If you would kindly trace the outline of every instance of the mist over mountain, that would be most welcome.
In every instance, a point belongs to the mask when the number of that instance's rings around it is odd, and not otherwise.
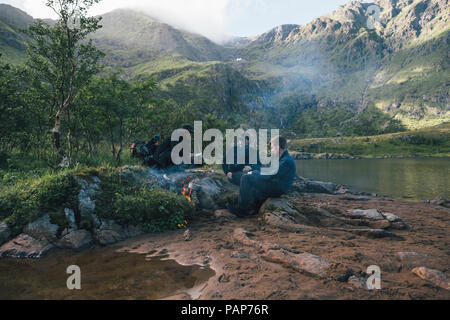
[[[93,37],[95,44],[106,53],[104,62],[109,69],[124,68],[126,77],[137,80],[153,77],[159,82],[159,98],[175,100],[179,104],[196,106],[221,118],[231,118],[238,122],[245,118],[257,127],[264,124],[285,129],[302,136],[332,136],[338,134],[371,134],[396,131],[403,128],[417,128],[431,126],[450,121],[449,22],[450,8],[447,0],[377,0],[372,3],[351,2],[328,15],[320,17],[305,25],[282,25],[254,38],[236,38],[220,46],[204,37],[172,27],[143,13],[131,10],[117,10],[103,15],[102,28]],[[20,31],[34,20],[25,13],[8,5],[0,5],[0,52],[6,61],[20,63],[24,62],[27,37]],[[372,4],[380,7],[380,18],[373,29],[368,28],[368,9]]]

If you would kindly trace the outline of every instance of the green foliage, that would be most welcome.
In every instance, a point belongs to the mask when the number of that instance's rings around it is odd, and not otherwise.
[[[61,231],[67,224],[64,209],[69,207],[77,212],[78,208],[78,195],[81,189],[75,179],[80,178],[88,180],[95,176],[101,178],[101,191],[93,199],[96,204],[96,215],[103,219],[112,219],[123,225],[140,225],[147,232],[158,232],[176,229],[178,225],[184,225],[186,219],[192,215],[195,209],[193,204],[184,197],[171,192],[157,188],[148,188],[130,183],[127,179],[122,178],[119,170],[109,165],[96,168],[84,167],[54,173],[48,172],[16,173],[0,171],[0,221],[6,221],[12,229],[14,234],[19,234],[27,224],[34,221],[46,213],[50,214],[51,222],[58,225]]]
[[[114,208],[115,218],[123,224],[142,225],[144,230],[150,232],[159,232],[167,230],[172,230],[176,229],[178,225],[183,224],[186,219],[193,211],[193,206],[185,197],[176,195],[173,193],[160,189],[143,189],[138,191],[127,194],[117,194],[114,203]]]
[[[177,195],[172,192],[156,188],[139,187],[122,177],[119,171],[109,167],[102,167],[98,168],[86,168],[77,172],[77,176],[98,176],[101,180],[101,190],[103,191],[95,196],[96,209],[95,214],[101,218],[115,220],[122,224],[129,225],[139,225],[143,227],[145,231],[152,232],[157,232],[176,229],[179,224],[184,224],[184,220],[194,212],[194,206],[183,196]]]
[[[77,208],[77,196],[80,189],[70,171],[53,174],[45,174],[39,177],[32,176],[29,180],[24,174],[22,178],[16,179],[5,174],[1,179],[7,183],[0,188],[0,220],[4,220],[12,227],[15,234],[20,233],[23,228],[26,224],[35,220],[46,213],[53,213],[52,216],[55,221],[61,221],[64,216],[64,208]],[[14,180],[8,182],[9,179]]]
[[[348,137],[293,140],[290,144],[291,150],[301,150],[305,152],[321,154],[325,153],[336,154],[345,154],[360,157],[406,156],[450,156],[450,136],[449,123],[432,128],[424,129],[400,133],[379,135],[366,137]]]
[[[113,159],[120,164],[126,141],[134,140],[137,135],[148,130],[151,124],[152,110],[150,105],[154,100],[152,93],[155,88],[155,82],[151,80],[134,83],[121,79],[119,73],[113,73],[107,76],[94,78],[89,85],[81,91],[76,100],[71,120],[68,125],[75,139],[75,148],[79,148],[83,141],[88,153],[92,154],[101,141],[107,141],[110,146]]]
[[[101,0],[63,0],[59,1],[47,0],[45,4],[57,14],[58,19],[52,26],[42,20],[38,20],[29,26],[28,32],[32,40],[28,45],[27,66],[34,71],[40,81],[32,83],[43,89],[47,89],[47,94],[50,98],[48,102],[53,113],[54,125],[52,129],[55,149],[61,155],[67,154],[70,163],[71,159],[71,132],[69,128],[67,139],[69,147],[67,153],[62,150],[60,141],[61,131],[61,120],[66,114],[68,122],[70,119],[71,104],[77,92],[84,87],[91,77],[101,70],[100,59],[105,55],[96,48],[89,36],[102,27],[98,24],[102,18],[88,17],[88,11],[92,5],[97,3]]]

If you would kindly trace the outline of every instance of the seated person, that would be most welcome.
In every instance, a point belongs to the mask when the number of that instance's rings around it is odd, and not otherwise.
[[[182,138],[178,141],[172,141],[170,136],[163,141],[159,146],[155,152],[154,158],[156,162],[156,166],[160,169],[165,169],[170,167],[174,165],[172,161],[171,155],[173,148],[181,142]],[[194,128],[190,125],[184,125],[183,128],[187,130],[192,136],[194,133]]]
[[[252,211],[257,210],[265,200],[271,197],[279,197],[288,192],[293,183],[296,176],[296,167],[295,163],[287,149],[287,140],[283,137],[279,137],[279,144],[276,143],[276,138],[271,141],[271,145],[272,153],[279,152],[279,169],[277,174],[273,175],[262,175],[257,171],[255,171],[250,174],[242,176],[240,184],[240,192],[238,204],[237,206],[231,205],[228,210],[240,217],[242,217],[250,215]]]
[[[144,158],[144,165],[146,165],[150,167],[157,165],[157,163],[154,157],[156,152],[156,151],[160,145],[161,138],[159,135],[155,135],[148,143],[146,146],[148,151]]]
[[[259,155],[258,151],[250,147],[250,141],[248,135],[245,138],[245,146],[234,146],[234,159],[233,164],[227,164],[227,159],[231,154],[231,150],[228,150],[224,158],[222,167],[224,172],[227,176],[230,182],[236,185],[240,186],[241,177],[249,172],[254,171],[260,170],[260,164]],[[238,154],[239,148],[245,148],[245,163],[242,164],[238,164]],[[250,164],[250,152],[256,152],[257,156],[257,164]]]

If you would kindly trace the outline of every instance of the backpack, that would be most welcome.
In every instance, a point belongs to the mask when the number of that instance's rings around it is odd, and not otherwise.
[[[141,140],[136,140],[136,141],[132,143],[130,147],[130,151],[132,156],[133,157],[141,159],[144,159],[149,156],[150,153],[148,148],[147,143]]]

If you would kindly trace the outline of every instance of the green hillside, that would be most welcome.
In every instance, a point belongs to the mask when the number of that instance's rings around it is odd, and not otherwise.
[[[123,69],[126,77],[132,80],[156,79],[159,87],[157,97],[171,100],[202,115],[211,113],[233,125],[244,122],[257,127],[267,126],[278,127],[291,136],[304,137],[317,137],[341,135],[369,135],[424,128],[450,121],[448,42],[450,25],[449,18],[450,8],[447,0],[377,0],[372,3],[350,2],[328,15],[318,18],[306,25],[282,25],[251,39],[240,38],[225,45],[216,44],[204,37],[174,28],[145,14],[130,10],[116,10],[104,15],[101,23],[103,27],[93,37],[95,44],[106,53],[104,62],[109,70]],[[19,29],[32,22],[32,18],[10,6],[2,5],[0,17],[0,51],[7,62],[23,63],[26,36]],[[381,7],[381,20],[373,31],[367,28],[367,8],[374,4]]]

